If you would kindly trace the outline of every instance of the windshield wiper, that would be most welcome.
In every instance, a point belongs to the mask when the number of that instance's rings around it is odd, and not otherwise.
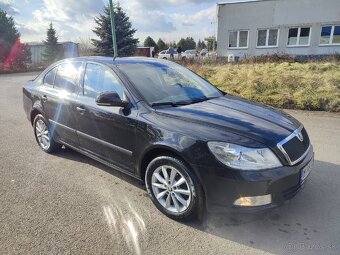
[[[218,97],[205,97],[203,98],[199,98],[185,101],[173,102],[169,101],[161,102],[156,102],[151,104],[152,107],[157,106],[172,106],[172,107],[188,105],[196,103],[198,103],[210,100]]]
[[[173,107],[186,105],[191,104],[191,101],[175,102],[165,101],[167,102],[156,102],[151,104],[152,107],[157,106],[171,106]]]

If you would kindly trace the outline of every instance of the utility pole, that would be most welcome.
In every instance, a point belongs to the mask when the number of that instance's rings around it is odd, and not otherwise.
[[[114,61],[118,55],[117,43],[116,34],[115,18],[115,14],[114,12],[112,0],[109,0],[110,14],[111,20],[112,36],[113,50],[114,52],[113,57]]]

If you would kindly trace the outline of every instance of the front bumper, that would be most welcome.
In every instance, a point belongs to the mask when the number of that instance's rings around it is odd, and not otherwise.
[[[242,210],[243,211],[255,211],[277,207],[292,199],[303,187],[306,182],[301,180],[301,172],[310,162],[314,160],[314,156],[313,147],[311,147],[304,160],[294,166],[285,166],[278,168],[259,171],[240,171],[229,169],[225,167],[215,168],[210,168],[194,165],[193,167],[201,180],[205,193],[207,210],[211,212],[229,212]],[[242,197],[263,196],[268,194],[272,194],[272,203],[267,205],[252,207],[246,207],[234,206],[234,201]]]

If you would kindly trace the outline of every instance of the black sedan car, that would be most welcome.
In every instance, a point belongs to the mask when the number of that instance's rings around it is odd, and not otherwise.
[[[275,207],[293,198],[302,187],[312,167],[314,155],[312,146],[305,128],[295,119],[283,112],[223,93],[208,82],[182,66],[168,61],[143,58],[121,58],[90,57],[63,60],[50,66],[34,80],[28,82],[23,89],[23,103],[28,119],[32,123],[36,140],[43,151],[53,153],[64,145],[116,169],[145,182],[147,191],[156,207],[167,216],[177,220],[188,220],[198,215],[206,209],[217,212],[240,210],[250,211]]]

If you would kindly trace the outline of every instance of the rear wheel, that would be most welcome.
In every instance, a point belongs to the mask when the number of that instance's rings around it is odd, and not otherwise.
[[[37,114],[33,122],[34,134],[37,142],[39,146],[44,152],[48,153],[52,153],[60,149],[61,145],[55,142],[52,137],[49,125],[46,119],[41,114]]]
[[[203,192],[200,184],[185,164],[179,159],[169,156],[161,156],[151,161],[147,168],[145,179],[147,190],[153,202],[160,211],[169,217],[176,220],[187,221],[199,216],[204,207],[203,206]]]

